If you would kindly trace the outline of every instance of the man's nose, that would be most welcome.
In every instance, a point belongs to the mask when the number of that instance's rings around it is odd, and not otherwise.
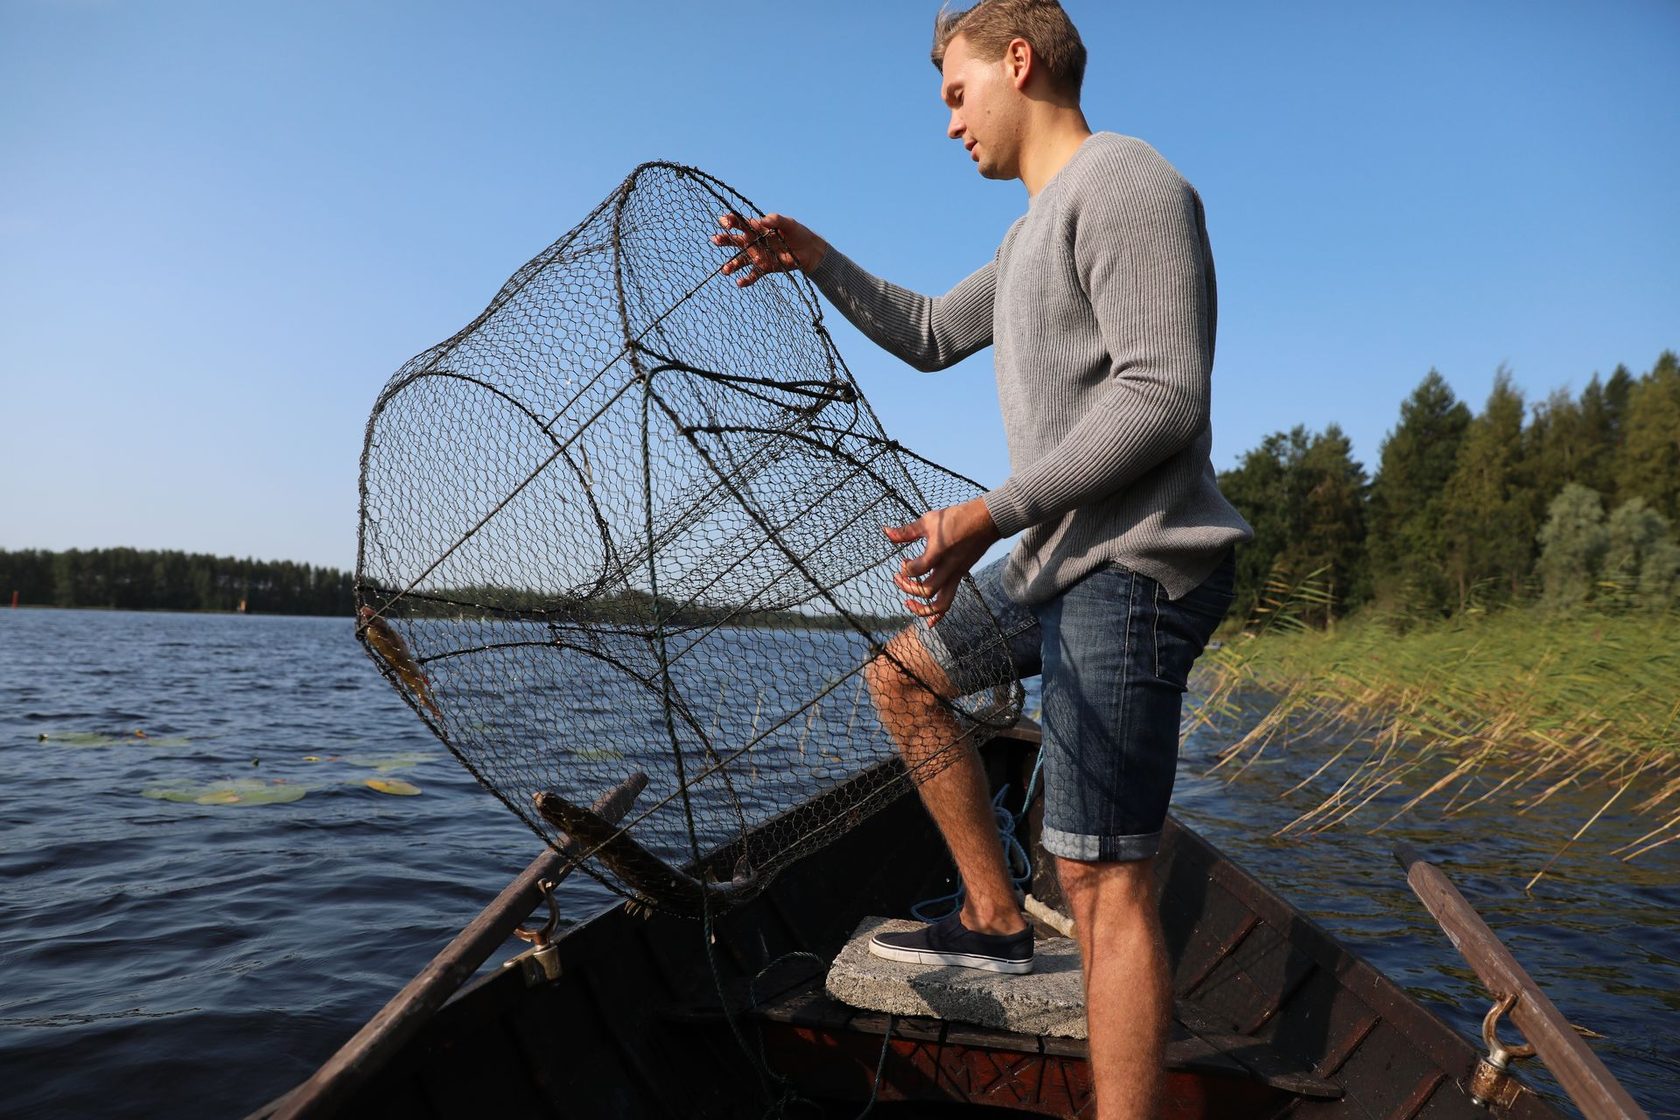
[[[960,139],[965,127],[955,111],[953,111],[949,122],[947,132],[949,138],[956,139]]]

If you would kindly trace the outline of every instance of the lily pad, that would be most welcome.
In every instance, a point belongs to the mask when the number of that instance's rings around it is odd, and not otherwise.
[[[192,741],[185,736],[151,736],[139,729],[129,732],[94,732],[90,731],[48,732],[38,734],[36,741],[65,746],[82,748],[93,747],[105,747],[123,744],[143,743],[150,746],[167,747],[187,745]]]
[[[301,784],[277,780],[269,782],[251,779],[202,784],[187,784],[171,787],[154,787],[143,790],[142,795],[149,798],[168,801],[204,805],[239,805],[280,804],[298,801],[308,794],[308,787]]]
[[[437,757],[436,752],[405,752],[386,755],[352,755],[344,756],[341,761],[354,766],[374,769],[381,773],[411,768],[421,763],[430,761]]]
[[[619,760],[624,757],[620,750],[610,747],[599,747],[595,748],[574,748],[571,752],[574,758],[584,761],[608,761]]]
[[[399,796],[413,796],[418,795],[423,791],[417,786],[402,779],[388,778],[371,778],[366,780],[364,784],[369,788],[382,793]]]

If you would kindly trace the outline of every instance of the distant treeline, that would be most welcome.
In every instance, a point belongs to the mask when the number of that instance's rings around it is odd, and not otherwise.
[[[1381,445],[1379,469],[1370,478],[1337,425],[1317,434],[1300,427],[1271,435],[1219,478],[1222,490],[1256,528],[1256,542],[1239,551],[1238,615],[1247,615],[1274,572],[1300,579],[1318,571],[1320,622],[1367,604],[1399,616],[1442,617],[1471,608],[1525,600],[1572,606],[1587,602],[1666,609],[1675,604],[1680,557],[1674,526],[1680,522],[1680,363],[1669,350],[1640,378],[1619,366],[1607,380],[1594,375],[1577,398],[1561,390],[1530,406],[1502,367],[1482,412],[1475,416],[1433,369],[1401,406],[1399,420]]]
[[[22,605],[145,610],[236,611],[242,602],[250,613],[351,616],[355,610],[352,574],[290,561],[264,561],[179,552],[111,548],[90,550],[0,550],[0,605],[8,604],[15,589]],[[655,601],[645,591],[629,590],[576,601],[546,593],[511,587],[451,588],[408,599],[404,617],[480,617],[643,626],[655,616]],[[778,629],[851,629],[852,623],[832,613],[810,614],[792,610],[746,610],[738,606],[685,604],[661,597],[657,612],[666,624],[689,629],[725,625]],[[860,616],[856,623],[879,631],[905,625],[905,617]]]
[[[270,561],[121,547],[104,549],[55,551],[38,550],[0,551],[0,603],[9,603],[14,590],[24,605],[90,608],[233,611],[243,602],[249,613],[350,616],[354,611],[352,576],[347,572],[288,561]]]
[[[446,618],[475,617],[604,627],[647,627],[656,617],[666,626],[681,629],[707,629],[715,627],[808,630],[851,630],[858,627],[875,632],[891,631],[908,625],[908,615],[853,614],[848,618],[832,611],[808,612],[720,603],[681,602],[666,596],[655,597],[640,589],[626,589],[580,598],[506,586],[454,587],[406,597],[403,617]],[[392,592],[373,587],[372,596],[375,601]]]

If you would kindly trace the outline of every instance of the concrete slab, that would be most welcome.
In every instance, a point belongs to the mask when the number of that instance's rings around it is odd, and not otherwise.
[[[1060,937],[1037,941],[1032,974],[1008,975],[966,968],[903,963],[878,958],[868,953],[868,941],[876,932],[915,929],[920,923],[906,920],[866,917],[832,965],[825,986],[830,997],[859,1009],[903,1015],[927,1016],[1021,1033],[1086,1038],[1086,1023],[1078,949],[1074,941]]]

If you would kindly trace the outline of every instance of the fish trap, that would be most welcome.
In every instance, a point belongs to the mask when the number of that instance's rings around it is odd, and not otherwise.
[[[403,364],[375,401],[362,452],[357,576],[358,633],[381,671],[465,767],[536,832],[613,890],[669,912],[716,912],[761,890],[777,870],[889,802],[978,732],[1014,724],[1022,695],[995,624],[963,668],[1001,683],[982,695],[938,703],[955,721],[940,742],[921,737],[902,755],[864,669],[875,657],[928,688],[889,640],[912,622],[890,577],[902,554],[881,529],[980,494],[979,486],[912,453],[886,436],[825,329],[814,289],[801,273],[774,274],[743,290],[719,271],[734,252],[710,243],[720,215],[762,216],[745,198],[703,171],[667,163],[642,164],[581,223],[518,270],[473,323]],[[615,824],[601,810],[603,796],[631,781],[640,793]]]

